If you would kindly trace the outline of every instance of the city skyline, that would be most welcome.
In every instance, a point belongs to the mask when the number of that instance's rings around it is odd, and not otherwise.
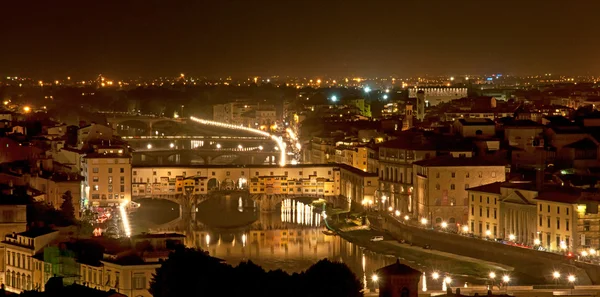
[[[225,77],[230,76],[382,76],[459,75],[469,73],[509,73],[517,75],[560,73],[576,75],[594,75],[600,72],[600,65],[594,58],[600,46],[591,36],[599,26],[591,22],[599,4],[581,1],[566,3],[560,1],[530,2],[506,1],[404,1],[396,3],[389,1],[335,1],[319,2],[227,1],[213,2],[207,1],[168,3],[162,1],[146,2],[133,1],[125,2],[105,1],[99,4],[70,2],[29,4],[25,1],[5,4],[11,13],[0,19],[5,45],[0,56],[3,75],[53,78],[71,76],[89,77],[99,73],[119,77],[152,77],[167,76],[182,72],[194,76]]]

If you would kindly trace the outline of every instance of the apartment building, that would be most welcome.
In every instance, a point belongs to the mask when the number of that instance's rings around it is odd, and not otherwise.
[[[296,195],[319,196],[335,196],[339,195],[339,171],[337,171],[334,178],[330,179],[311,175],[303,179],[299,179],[289,178],[285,175],[281,176],[264,176],[252,177],[250,180],[250,185],[249,189],[251,194],[281,194]]]
[[[100,148],[97,152],[84,154],[83,160],[83,165],[82,169],[83,177],[83,187],[84,191],[82,197],[83,205],[100,206],[115,206],[131,200],[131,156],[128,152],[121,148]]]
[[[39,284],[33,284],[34,267],[32,257],[53,241],[57,239],[59,232],[55,230],[33,230],[6,235],[5,239],[3,243],[5,250],[4,256],[6,269],[4,275],[4,282],[6,285],[6,290],[12,292],[19,293],[25,290],[31,290],[35,287],[39,287]]]
[[[445,156],[413,162],[413,168],[415,184],[415,198],[418,216],[426,218],[436,226],[445,221],[450,228],[457,228],[457,224],[463,225],[468,222],[469,210],[469,202],[467,190],[473,186],[477,186],[505,180],[507,171],[506,163],[502,160],[474,157],[468,158],[464,157]]]

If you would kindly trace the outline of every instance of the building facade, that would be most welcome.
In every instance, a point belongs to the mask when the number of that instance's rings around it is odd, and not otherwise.
[[[477,186],[505,180],[507,171],[506,163],[502,161],[479,158],[475,157],[470,158],[447,156],[413,162],[413,168],[415,184],[415,192],[418,216],[426,218],[436,226],[446,222],[450,228],[457,228],[457,223],[461,225],[467,223],[469,215],[469,202],[466,190],[473,186]]]
[[[115,206],[131,200],[131,155],[122,149],[107,149],[92,153],[86,154],[83,158],[83,165],[82,169],[83,177],[83,190],[82,201],[84,206]]]

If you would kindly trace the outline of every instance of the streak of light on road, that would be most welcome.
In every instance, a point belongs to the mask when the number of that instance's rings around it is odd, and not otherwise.
[[[247,132],[256,134],[271,138],[278,145],[280,152],[280,159],[279,166],[285,166],[286,162],[286,148],[285,144],[280,136],[272,135],[270,133],[260,130],[252,128],[213,121],[201,119],[194,117],[190,117],[190,121],[191,120],[200,124],[209,125],[224,128],[236,130],[246,131]]]
[[[127,202],[121,203],[121,205],[119,207],[121,218],[123,225],[124,230],[127,237],[130,237],[131,235],[131,229],[129,220],[128,215],[126,209],[126,207],[129,201],[125,201]]]

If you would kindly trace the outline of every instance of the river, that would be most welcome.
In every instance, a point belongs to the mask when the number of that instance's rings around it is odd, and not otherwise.
[[[236,196],[216,197],[207,200],[199,205],[194,218],[180,219],[180,222],[163,230],[155,224],[162,224],[178,217],[179,209],[177,205],[158,200],[150,200],[142,201],[140,210],[132,215],[133,233],[145,231],[169,231],[185,233],[187,246],[207,250],[212,256],[220,258],[233,265],[250,260],[268,270],[281,269],[290,273],[303,271],[321,259],[328,259],[343,262],[348,265],[364,285],[372,286],[371,277],[377,269],[396,262],[396,257],[371,252],[338,236],[325,235],[322,231],[326,230],[319,213],[311,211],[310,206],[304,205],[294,200],[285,200],[280,210],[272,213],[260,213],[249,198]],[[425,262],[410,261],[409,266],[429,273],[433,269],[424,267]],[[441,289],[441,280],[434,281],[429,277],[428,282],[431,289]],[[453,277],[455,284],[474,281],[472,277]]]

